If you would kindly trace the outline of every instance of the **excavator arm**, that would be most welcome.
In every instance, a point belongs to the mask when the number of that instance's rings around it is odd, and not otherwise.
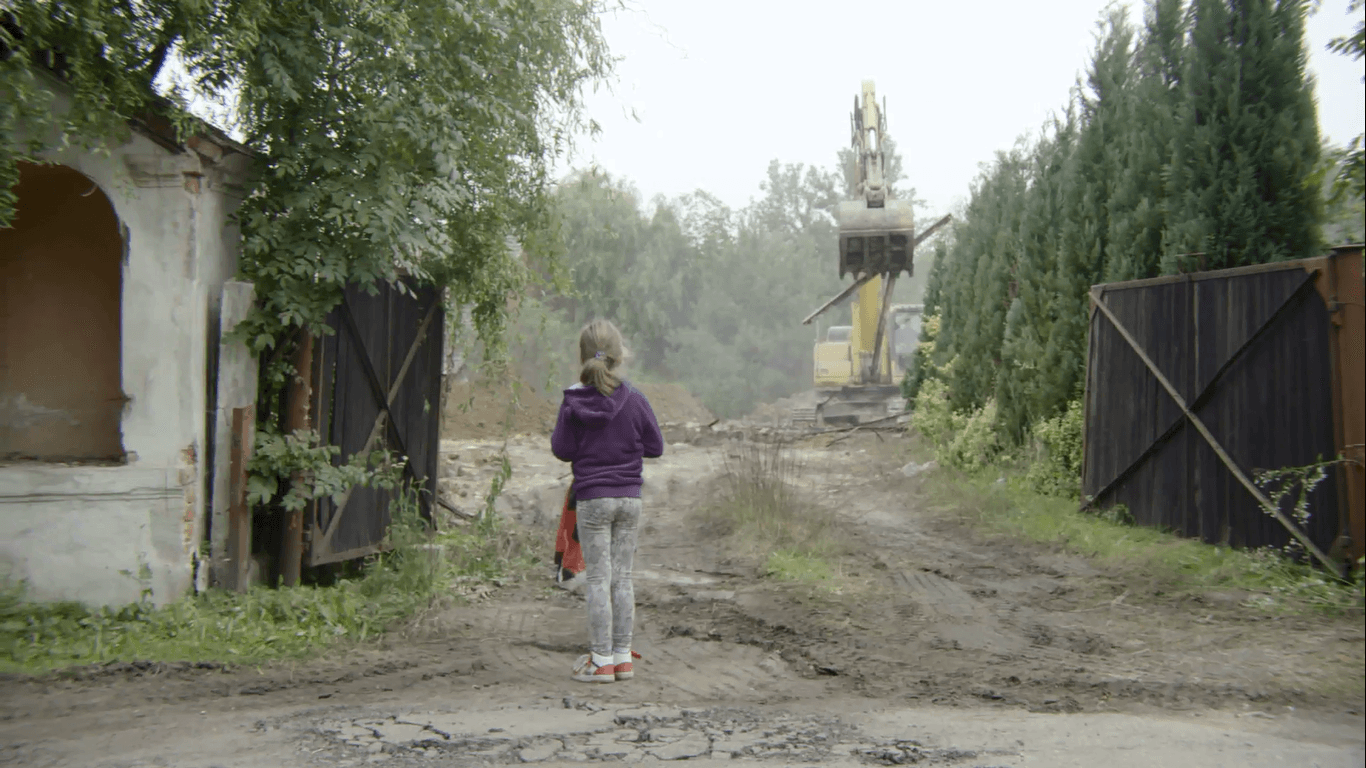
[[[854,283],[803,320],[804,325],[856,292],[849,348],[851,374],[844,390],[861,387],[881,390],[893,386],[891,361],[887,348],[888,311],[896,280],[902,272],[912,276],[914,248],[951,219],[947,215],[916,236],[912,202],[893,198],[887,179],[884,147],[887,137],[885,106],[878,106],[873,81],[863,81],[861,94],[856,96],[851,117],[851,142],[856,154],[856,199],[841,201],[837,210],[839,229],[839,275],[853,274]]]

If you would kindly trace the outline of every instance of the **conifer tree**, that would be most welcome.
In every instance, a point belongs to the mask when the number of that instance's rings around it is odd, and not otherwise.
[[[1181,0],[1153,0],[1147,8],[1144,32],[1136,52],[1136,81],[1131,96],[1122,107],[1121,132],[1117,140],[1121,154],[1121,166],[1108,207],[1110,214],[1104,282],[1110,282],[1158,276],[1167,204],[1167,184],[1176,112],[1179,102],[1184,35]]]
[[[1055,416],[1077,393],[1084,372],[1089,287],[1099,282],[1104,272],[1110,221],[1109,204],[1122,169],[1122,150],[1118,139],[1124,132],[1124,116],[1133,85],[1132,47],[1133,31],[1122,8],[1111,12],[1103,26],[1103,33],[1087,72],[1085,87],[1079,87],[1077,96],[1079,132],[1065,172],[1061,240],[1053,281],[1052,325],[1039,370],[1041,377],[1031,415],[1034,419]]]
[[[948,238],[941,237],[935,244],[933,257],[922,300],[922,318],[934,317],[940,313],[943,293],[943,284],[949,257]],[[936,341],[928,325],[922,321],[919,339],[920,345],[913,356],[911,367],[906,373],[906,377],[902,387],[903,395],[909,404],[913,404],[929,373],[929,366],[943,363],[936,355],[933,359],[927,355],[925,343]]]
[[[1306,74],[1306,53],[1303,40],[1305,5],[1301,0],[1193,0],[1189,13],[1189,43],[1181,86],[1182,100],[1177,122],[1171,174],[1171,212],[1164,241],[1163,272],[1221,268],[1309,256],[1317,250],[1322,196],[1312,180],[1320,149],[1312,86]]]
[[[1005,437],[1013,442],[1021,440],[1027,427],[1038,418],[1039,404],[1051,400],[1043,390],[1046,376],[1042,366],[1046,346],[1054,325],[1054,268],[1059,256],[1065,185],[1070,156],[1076,141],[1076,114],[1070,110],[1046,127],[1043,138],[1035,147],[1030,158],[1030,179],[1019,241],[1018,267],[1004,331],[1001,353],[1002,363],[996,384],[998,414]]]
[[[994,393],[1002,335],[1010,299],[1009,291],[1018,252],[1018,234],[1028,176],[1024,147],[1018,145],[1009,152],[998,152],[996,161],[976,182],[964,225],[956,231],[950,270],[946,273],[944,310],[940,336],[952,356],[958,358],[949,373],[951,401],[955,410],[965,411],[982,406]]]

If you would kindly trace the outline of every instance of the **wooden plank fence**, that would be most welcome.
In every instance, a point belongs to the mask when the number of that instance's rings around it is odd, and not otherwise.
[[[1163,528],[1208,542],[1241,547],[1282,546],[1294,536],[1316,558],[1330,567],[1361,548],[1360,459],[1352,464],[1351,418],[1360,419],[1361,394],[1347,394],[1345,384],[1363,365],[1362,349],[1350,343],[1351,292],[1360,310],[1360,250],[1323,258],[1093,287],[1086,385],[1083,492],[1092,507],[1125,504],[1139,524]],[[1311,518],[1303,528],[1289,519],[1290,498],[1277,509],[1252,480],[1256,471],[1302,466],[1347,455],[1310,496]]]

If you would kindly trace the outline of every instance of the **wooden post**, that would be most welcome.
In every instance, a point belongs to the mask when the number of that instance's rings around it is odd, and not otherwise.
[[[248,574],[251,561],[251,514],[247,499],[247,465],[253,453],[255,407],[233,408],[230,441],[230,467],[228,509],[228,538],[227,553],[229,564],[225,588],[239,592],[246,592],[248,585]]]
[[[300,429],[308,429],[311,425],[313,338],[307,331],[301,331],[293,362],[297,373],[291,383],[286,402],[286,430],[290,433]],[[281,545],[280,572],[285,586],[296,586],[300,580],[303,549],[303,509],[285,511]],[[299,482],[303,479],[296,475],[292,481]]]

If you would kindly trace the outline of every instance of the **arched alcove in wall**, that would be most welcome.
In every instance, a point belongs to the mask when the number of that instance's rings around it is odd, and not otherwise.
[[[0,228],[0,459],[51,461],[122,460],[120,424],[125,399],[120,382],[122,273],[124,245],[119,222],[109,198],[92,180],[67,166],[20,164],[16,218],[10,228]]]

